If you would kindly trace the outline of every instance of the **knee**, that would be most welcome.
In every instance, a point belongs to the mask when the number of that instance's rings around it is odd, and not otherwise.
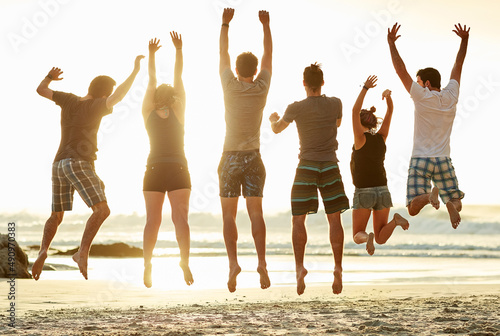
[[[292,221],[292,226],[297,228],[298,227],[305,227],[305,220],[301,217],[303,216],[293,216]]]
[[[52,212],[51,217],[50,215],[50,220],[58,225],[60,225],[63,219],[64,212]]]
[[[374,239],[377,244],[382,245],[386,243],[387,239],[383,240],[385,239],[382,239],[377,235],[376,234]]]
[[[411,216],[415,216],[420,212],[415,210],[410,206],[412,205],[408,205],[407,207],[408,211],[408,214]]]
[[[174,225],[176,229],[188,227],[188,218],[187,214],[172,214],[171,218]]]
[[[100,202],[102,203],[98,203],[93,209],[94,214],[98,215],[98,216],[104,220],[105,219],[110,216],[110,210],[107,204],[107,202]]]
[[[357,233],[353,233],[353,241],[357,244],[361,244],[365,242],[362,237],[364,235],[366,235],[366,232],[355,232]]]

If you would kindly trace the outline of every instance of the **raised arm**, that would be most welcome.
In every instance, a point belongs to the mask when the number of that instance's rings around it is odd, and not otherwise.
[[[376,132],[383,136],[384,141],[386,141],[388,135],[392,117],[393,111],[393,103],[390,90],[386,89],[382,94],[382,99],[385,99],[387,103],[387,111],[384,118],[381,126],[378,132]]]
[[[365,131],[365,127],[361,123],[360,114],[363,102],[367,92],[371,88],[376,86],[377,77],[372,75],[368,77],[363,86],[352,109],[352,121],[354,137],[354,143],[355,149],[359,149],[365,144],[366,140],[364,135]]]
[[[176,32],[172,31],[170,34],[173,44],[176,49],[176,56],[174,72],[174,86],[177,96],[181,99],[183,104],[185,104],[185,92],[182,78],[183,66],[182,38],[182,36]]]
[[[63,79],[64,78],[60,77],[63,73],[61,69],[54,67],[49,71],[47,75],[41,82],[37,88],[37,93],[41,96],[46,98],[52,100],[53,92],[54,91],[49,88],[49,85],[53,80],[58,81]]]
[[[132,72],[126,80],[120,85],[116,89],[113,94],[112,94],[107,98],[106,103],[107,108],[111,108],[123,99],[128,92],[140,69],[140,61],[146,56],[140,55],[135,58],[134,68]]]
[[[455,25],[456,30],[452,30],[461,38],[461,42],[454,66],[451,73],[450,79],[455,79],[460,84],[461,73],[467,50],[469,35],[470,27],[467,29],[466,25],[464,25],[463,29],[460,23],[457,25]]]
[[[390,50],[392,62],[396,72],[400,78],[407,91],[410,92],[411,86],[413,81],[411,77],[408,73],[405,64],[400,56],[395,44],[396,40],[401,36],[397,34],[401,26],[396,23],[391,29],[388,29],[388,34],[387,38]]]
[[[272,73],[272,50],[273,52],[272,37],[270,27],[270,21],[269,12],[262,10],[259,13],[259,19],[263,26],[264,37],[263,42],[264,46],[264,50],[261,62],[261,70],[266,70]]]
[[[283,120],[283,118],[280,118],[280,117],[277,112],[275,112],[270,115],[269,119],[271,123],[271,128],[275,134],[281,133],[282,131],[288,127],[289,123]]]
[[[154,109],[154,95],[156,90],[157,84],[155,57],[156,52],[161,48],[160,40],[155,38],[149,41],[148,49],[149,53],[148,64],[148,75],[149,79],[148,84],[144,98],[142,108],[142,114],[145,121],[146,121],[150,114]]]
[[[176,116],[181,123],[184,124],[184,120],[186,100],[185,91],[182,78],[183,64],[182,41],[181,35],[176,32],[172,31],[170,34],[175,48],[176,48],[176,58],[174,72],[174,85],[175,93],[178,98],[173,105],[173,109]]]
[[[230,8],[225,8],[223,12],[222,23],[220,34],[220,39],[219,43],[220,49],[220,56],[219,73],[221,74],[228,68],[230,68],[230,61],[229,50],[228,52],[229,47],[228,36],[229,24],[232,19],[234,15],[234,9]]]

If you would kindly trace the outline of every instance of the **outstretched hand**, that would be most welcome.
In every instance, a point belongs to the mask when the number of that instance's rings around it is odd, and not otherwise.
[[[276,122],[280,119],[280,118],[277,112],[275,112],[271,114],[269,118],[269,119],[271,123]]]
[[[154,53],[161,48],[161,45],[159,45],[160,41],[160,40],[156,38],[149,40],[149,51],[150,53]]]
[[[49,71],[49,72],[47,76],[52,80],[57,81],[62,80],[63,78],[59,76],[61,76],[63,72],[60,68],[54,67]]]
[[[373,75],[368,77],[364,84],[364,86],[368,88],[368,89],[371,88],[375,87],[377,85],[376,83],[378,79],[377,76]]]
[[[469,37],[470,26],[467,30],[466,24],[465,26],[464,24],[463,29],[460,23],[459,23],[455,25],[455,30],[453,30],[460,38],[464,39],[468,39]]]
[[[391,98],[391,95],[392,91],[388,89],[387,89],[383,91],[382,96],[382,100],[386,99]]]
[[[387,39],[389,43],[395,43],[395,41],[402,35],[397,35],[398,32],[401,26],[402,25],[398,25],[398,23],[395,23],[392,28],[388,28],[388,32]]]
[[[234,9],[232,8],[224,8],[222,20],[223,25],[224,24],[229,24],[232,19],[234,15]]]
[[[171,34],[170,35],[175,48],[177,49],[181,49],[182,47],[182,38],[181,34],[176,33],[178,32],[173,31],[169,33]]]
[[[259,18],[260,22],[264,25],[268,25],[270,21],[269,12],[264,10],[260,10],[262,11],[259,11]]]
[[[138,55],[135,60],[134,67],[135,70],[139,70],[140,68],[140,61],[146,57],[143,55]]]

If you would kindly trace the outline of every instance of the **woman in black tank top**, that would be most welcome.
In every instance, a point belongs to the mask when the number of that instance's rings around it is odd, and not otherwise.
[[[393,109],[393,104],[390,90],[385,90],[381,97],[387,101],[387,112],[379,130],[376,131],[379,123],[378,118],[374,116],[375,106],[368,110],[361,110],[364,98],[368,90],[376,86],[377,76],[369,76],[364,84],[355,103],[352,116],[353,120],[354,143],[351,164],[351,171],[353,179],[353,183],[356,187],[353,202],[353,214],[352,221],[354,243],[359,244],[365,243],[368,254],[373,255],[375,250],[374,240],[379,244],[384,244],[391,236],[396,226],[400,226],[406,231],[409,226],[409,222],[396,212],[392,220],[388,222],[389,214],[392,203],[390,193],[387,187],[387,181],[384,163],[386,148],[385,142],[389,131]],[[373,211],[373,233],[366,233],[367,223]]]
[[[171,38],[176,51],[176,56],[173,87],[164,83],[157,88],[155,60],[155,53],[161,46],[156,38],[149,41],[149,81],[142,107],[142,114],[150,142],[150,153],[148,157],[147,168],[144,178],[144,184],[143,191],[146,205],[147,219],[144,231],[143,249],[144,253],[144,283],[146,287],[152,287],[152,257],[162,219],[162,209],[166,192],[172,209],[172,218],[180,251],[180,265],[183,271],[186,284],[190,285],[194,282],[189,266],[190,232],[188,221],[189,200],[191,187],[187,163],[184,152],[184,128],[185,94],[182,78],[183,61],[181,36],[174,32],[170,32]]]

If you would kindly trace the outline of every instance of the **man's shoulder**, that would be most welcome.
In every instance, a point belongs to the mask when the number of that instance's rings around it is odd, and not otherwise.
[[[80,97],[79,97],[72,93],[69,93],[61,91],[53,91],[52,99],[56,104],[61,106],[66,105],[66,107],[68,103],[73,103],[79,100]]]
[[[271,74],[269,70],[265,69],[261,69],[261,70],[257,76],[256,81],[260,80],[262,81],[266,81],[266,82],[270,81],[272,75]]]
[[[460,85],[456,79],[450,79],[450,80],[447,85],[442,89],[444,90],[454,90],[459,89]]]

